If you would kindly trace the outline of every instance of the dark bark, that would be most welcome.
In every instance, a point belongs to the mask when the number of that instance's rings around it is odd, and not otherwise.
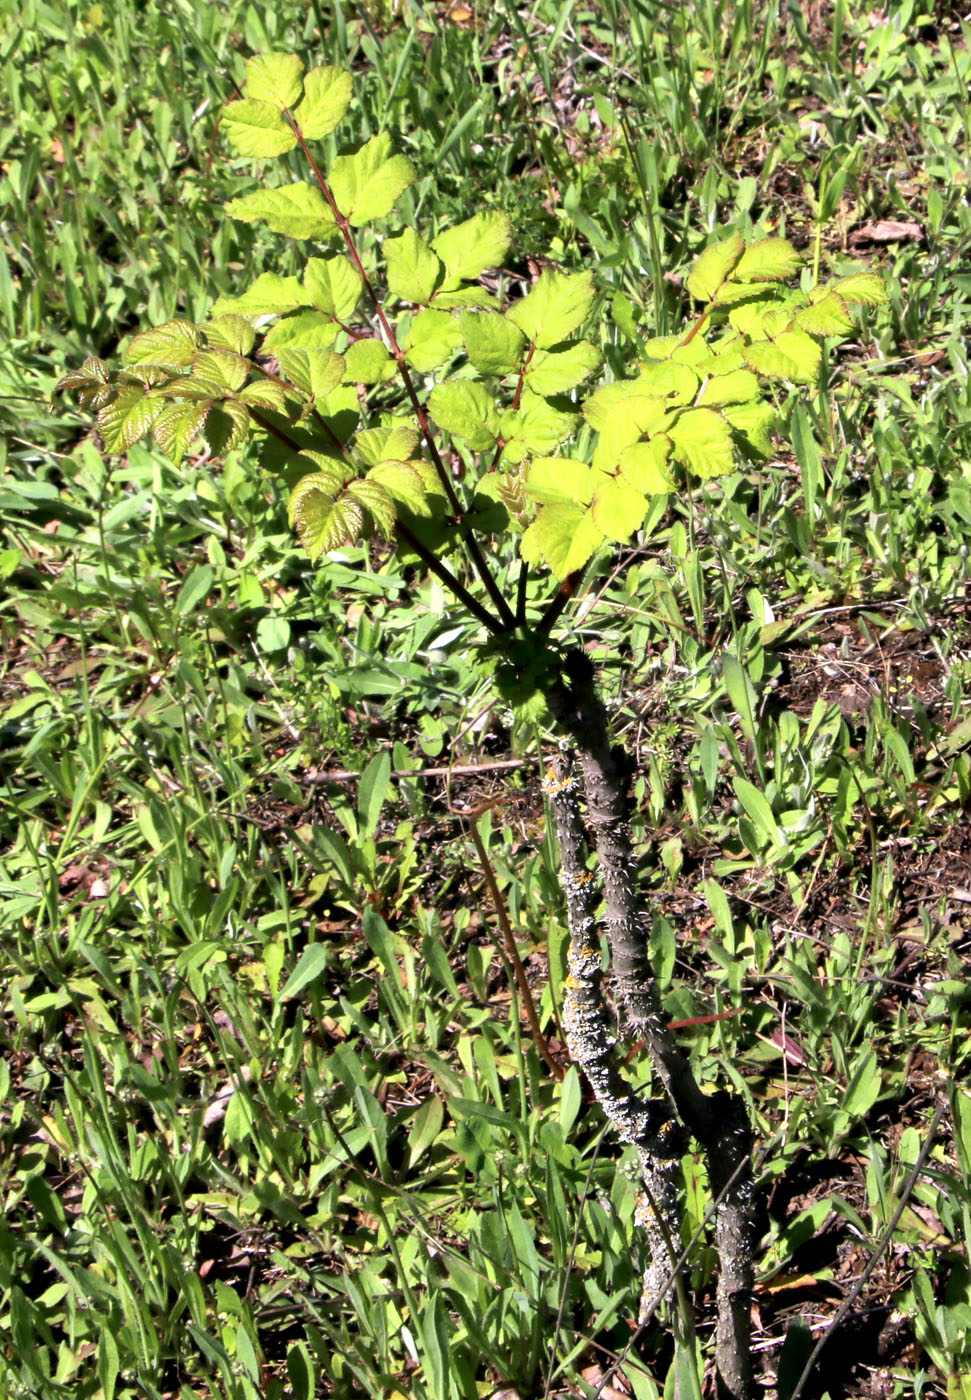
[[[605,924],[617,994],[625,1016],[624,1033],[645,1039],[658,1074],[680,1120],[704,1149],[713,1199],[721,1198],[715,1217],[715,1238],[719,1261],[716,1357],[719,1391],[724,1400],[751,1400],[750,1312],[753,1281],[752,1164],[753,1134],[742,1102],[728,1093],[705,1095],[669,1029],[649,958],[647,922],[635,888],[628,791],[631,774],[629,757],[620,746],[611,746],[606,712],[596,690],[593,667],[584,653],[577,650],[568,655],[560,678],[547,695],[552,716],[576,749],[582,773],[587,816],[597,853],[606,907]]]
[[[562,884],[566,895],[570,935],[569,968],[564,997],[564,1025],[571,1057],[585,1075],[606,1116],[622,1140],[632,1144],[638,1154],[644,1193],[637,1210],[637,1221],[646,1231],[650,1257],[645,1269],[639,1315],[640,1321],[654,1313],[674,1279],[679,1245],[678,1182],[681,1157],[685,1146],[684,1135],[666,1099],[651,1099],[635,1094],[616,1066],[614,1050],[616,1034],[612,1015],[603,994],[600,940],[595,916],[600,897],[598,883],[588,868],[588,848],[576,795],[577,786],[571,756],[563,756],[548,770],[545,787],[553,812],[560,847]]]

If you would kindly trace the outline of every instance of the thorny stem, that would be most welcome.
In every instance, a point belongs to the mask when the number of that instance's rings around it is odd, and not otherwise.
[[[561,879],[566,896],[570,937],[563,1017],[570,1054],[587,1079],[609,1122],[624,1142],[629,1142],[638,1154],[644,1191],[639,1199],[635,1219],[644,1228],[651,1252],[644,1277],[639,1317],[645,1317],[655,1310],[666,1294],[676,1252],[673,1241],[678,1237],[678,1176],[684,1136],[666,1099],[647,1099],[635,1094],[616,1066],[616,1029],[602,989],[603,974],[596,916],[600,896],[596,878],[587,867],[588,849],[577,799],[572,753],[566,752],[549,769],[543,786],[553,811],[560,851]]]
[[[457,523],[461,523],[464,513],[449,473],[438,450],[425,409],[420,400],[404,356],[378,294],[362,262],[347,218],[338,207],[328,183],[313,157],[301,130],[289,111],[284,111],[319,187],[332,212],[354,266],[371,301],[397,367],[434,465]],[[506,629],[513,630],[516,625],[514,616],[492,573],[477,541],[473,535],[464,532],[463,540],[481,580]]]
[[[644,1038],[657,1071],[682,1122],[704,1147],[712,1196],[723,1196],[715,1221],[716,1246],[720,1263],[717,1291],[716,1359],[720,1394],[728,1400],[750,1400],[752,1389],[750,1346],[750,1308],[753,1283],[752,1154],[753,1134],[742,1103],[729,1093],[702,1094],[688,1061],[669,1030],[648,955],[646,922],[632,879],[635,863],[630,835],[629,758],[620,747],[611,747],[606,713],[595,687],[593,667],[585,653],[575,649],[567,655],[562,674],[547,695],[551,714],[578,750],[588,815],[596,846],[606,902],[605,925],[617,991],[631,1033]]]

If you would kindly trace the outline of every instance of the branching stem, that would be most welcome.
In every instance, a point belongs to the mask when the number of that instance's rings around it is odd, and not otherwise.
[[[332,212],[352,262],[370,299],[392,355],[396,362],[401,379],[457,525],[462,523],[464,513],[450,474],[439,452],[424,405],[420,401],[405,358],[377,291],[363,264],[348,220],[338,207],[328,182],[316,162],[298,125],[288,111],[287,117],[317,183]],[[498,585],[478,542],[472,534],[463,531],[463,540],[478,574],[506,629],[513,630],[516,625],[514,614]]]

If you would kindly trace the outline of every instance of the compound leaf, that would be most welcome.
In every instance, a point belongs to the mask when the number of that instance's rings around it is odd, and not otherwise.
[[[216,348],[204,350],[197,355],[192,364],[192,377],[208,381],[224,390],[235,392],[245,383],[250,371],[250,365],[247,359],[231,351]]]
[[[226,206],[226,212],[239,221],[249,223],[264,221],[271,231],[299,239],[321,239],[337,232],[334,214],[319,190],[303,181],[297,181],[290,184],[269,189],[261,189],[231,201]]]
[[[222,125],[227,138],[238,155],[251,158],[268,158],[281,155],[297,146],[297,138],[277,107],[268,103],[251,99],[243,99],[227,105],[223,110]]]
[[[213,456],[222,456],[233,450],[243,442],[248,434],[250,419],[246,407],[237,401],[225,399],[211,404],[205,419],[202,430],[203,436]]]
[[[309,259],[304,272],[303,287],[312,306],[341,321],[349,321],[353,315],[361,295],[362,281],[359,273],[346,256],[336,255],[326,259],[314,258]]]
[[[382,250],[386,263],[388,289],[391,295],[414,304],[423,305],[430,301],[443,273],[441,261],[424,240],[412,229],[406,229],[401,235],[384,241]]]
[[[123,452],[141,438],[148,430],[162,411],[164,404],[162,400],[148,397],[142,387],[123,388],[112,402],[105,404],[99,411],[97,416],[98,426],[105,443],[105,449],[110,453]]]
[[[265,103],[281,111],[285,108],[291,108],[300,98],[302,90],[303,61],[294,54],[268,52],[250,58],[246,63],[246,93],[248,98]]]
[[[534,392],[544,397],[567,392],[599,368],[602,358],[600,352],[590,342],[582,340],[561,351],[536,350],[525,370],[525,381]]]
[[[521,396],[519,409],[504,412],[501,421],[501,433],[505,441],[504,455],[507,463],[517,463],[530,454],[547,455],[572,435],[577,423],[577,415],[559,410],[544,398],[526,389]]]
[[[845,301],[841,295],[832,289],[827,289],[821,294],[812,299],[807,307],[795,316],[795,325],[813,335],[822,336],[842,336],[852,329],[852,321],[847,311]]]
[[[604,478],[585,463],[574,459],[559,457],[535,457],[526,472],[525,487],[527,494],[539,504],[561,504],[568,503],[586,505],[592,500],[598,481]]]
[[[386,460],[379,463],[368,472],[367,479],[377,481],[393,499],[415,515],[426,516],[432,512],[427,499],[427,487],[421,471],[413,464],[403,461]]]
[[[280,315],[307,305],[307,298],[298,278],[291,276],[284,277],[272,272],[266,272],[261,274],[247,291],[236,297],[219,297],[213,308],[213,314],[217,316],[228,313],[242,315]]]
[[[190,364],[197,352],[201,339],[199,331],[195,325],[183,319],[173,319],[134,336],[127,346],[122,361],[127,365],[150,364],[174,370],[184,368]]]
[[[333,162],[330,172],[331,189],[338,207],[355,228],[389,213],[400,194],[414,182],[414,170],[410,161],[402,155],[390,156],[391,138],[387,132],[382,132],[368,140],[355,154],[339,156]]]
[[[277,354],[285,348],[324,349],[332,347],[337,338],[340,328],[330,316],[315,310],[308,310],[299,312],[278,321],[267,333],[263,339],[261,347],[262,352]]]
[[[466,441],[473,450],[483,450],[495,444],[499,435],[499,414],[492,398],[481,384],[463,380],[454,380],[434,388],[429,398],[429,410],[434,421],[449,433]]]
[[[445,267],[444,291],[457,290],[460,281],[477,279],[486,269],[502,265],[511,240],[511,225],[508,216],[500,212],[488,211],[479,214],[439,234],[431,245]]]
[[[709,408],[690,409],[681,414],[669,429],[674,455],[680,460],[699,478],[708,479],[727,474],[734,469],[734,452],[730,428],[724,417]]]
[[[319,139],[328,134],[336,127],[348,110],[352,96],[353,84],[350,73],[334,66],[322,66],[309,71],[304,80],[302,101],[293,114],[305,137],[312,140]]]
[[[868,305],[878,305],[887,301],[887,291],[881,279],[877,274],[866,272],[858,272],[843,278],[837,283],[835,288],[843,299],[852,303]]]
[[[521,365],[525,340],[521,331],[503,316],[494,312],[475,312],[466,310],[461,313],[459,322],[469,361],[479,373],[486,375],[503,375],[517,371]]]
[[[154,420],[153,433],[160,447],[176,465],[180,463],[191,443],[199,437],[209,406],[207,402],[186,404],[174,403],[166,405]]]
[[[568,503],[547,505],[540,508],[535,519],[523,533],[520,549],[523,560],[528,563],[546,562],[555,576],[562,578],[583,567],[604,541],[604,536],[594,521],[589,508]]]
[[[323,398],[342,381],[346,363],[342,356],[326,349],[313,349],[293,348],[279,351],[278,358],[282,374],[294,385],[313,400]]]
[[[345,494],[333,499],[333,476],[328,473],[313,472],[306,475],[298,481],[291,494],[289,504],[290,523],[295,526],[302,544],[313,560],[322,554],[356,542],[365,524],[365,511],[362,505]]]
[[[750,402],[756,398],[759,392],[759,382],[757,376],[749,370],[739,368],[708,378],[697,401],[707,407],[716,407],[728,404],[737,404]]]
[[[458,321],[449,312],[431,309],[421,310],[413,319],[409,332],[402,346],[407,361],[420,373],[427,373],[443,365],[462,342],[462,333]]]
[[[383,485],[369,474],[368,478],[351,481],[347,488],[348,494],[366,508],[381,533],[388,537],[393,534],[397,513],[394,501]]]
[[[772,406],[763,400],[725,408],[724,416],[743,447],[757,457],[765,458],[771,455],[772,449],[771,435],[776,421],[776,413]]]
[[[400,423],[394,426],[388,425],[363,430],[356,435],[354,445],[356,453],[364,463],[371,466],[390,460],[400,463],[410,458],[418,447],[420,436],[414,429],[406,424]]]
[[[646,442],[636,442],[627,447],[619,454],[619,475],[638,492],[645,496],[666,494],[675,489],[675,481],[668,465],[672,442],[666,434],[658,434]]]
[[[821,349],[817,341],[800,328],[780,332],[773,339],[753,342],[744,351],[745,360],[756,372],[767,377],[783,378],[793,383],[811,384],[815,381],[821,360]]]
[[[376,338],[362,338],[351,343],[343,352],[345,367],[343,379],[346,384],[373,384],[382,383],[393,377],[396,372],[396,365],[384,343]]]
[[[512,306],[506,314],[511,322],[522,330],[525,336],[540,349],[548,349],[569,337],[585,320],[592,304],[594,293],[592,273],[566,274],[550,271],[544,271],[530,292]]]
[[[694,299],[704,301],[712,300],[724,282],[731,276],[743,255],[745,248],[744,240],[740,232],[736,231],[727,238],[705,249],[694,264],[686,280],[687,289]]]
[[[757,241],[746,249],[734,270],[734,279],[750,283],[759,281],[774,282],[786,280],[794,275],[802,265],[802,258],[788,239],[773,237]]]
[[[245,317],[237,315],[225,315],[210,321],[203,327],[206,340],[210,347],[228,349],[245,356],[251,353],[255,340],[255,331],[251,324]]]
[[[647,502],[643,494],[621,478],[604,476],[593,497],[590,508],[593,521],[605,537],[620,543],[626,542],[643,521],[647,507]]]

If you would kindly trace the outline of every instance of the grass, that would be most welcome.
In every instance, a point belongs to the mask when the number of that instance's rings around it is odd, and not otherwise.
[[[203,308],[255,268],[289,271],[290,248],[219,216],[246,180],[221,164],[212,121],[252,49],[301,46],[359,70],[366,98],[358,137],[389,126],[420,172],[408,212],[442,227],[487,203],[514,214],[519,276],[537,256],[597,267],[607,361],[619,370],[646,324],[662,333],[678,315],[680,288],[663,271],[685,265],[715,229],[783,230],[825,268],[864,256],[894,289],[792,424],[795,452],[756,477],[736,474],[670,511],[617,575],[606,567],[578,630],[602,660],[620,732],[638,756],[645,885],[656,912],[652,940],[666,1003],[705,1082],[729,1072],[758,1124],[765,1213],[756,1346],[769,1394],[790,1395],[804,1358],[893,1226],[848,1323],[821,1359],[817,1395],[967,1398],[971,1393],[971,1107],[967,1096],[971,631],[968,324],[968,28],[954,9],[727,5],[464,7],[128,5],[114,6],[29,5],[4,17],[0,410],[2,421],[2,962],[0,1392],[27,1397],[475,1397],[503,1384],[524,1396],[616,1384],[640,1400],[668,1393],[671,1342],[661,1325],[634,1338],[640,1272],[628,1254],[636,1187],[625,1154],[602,1135],[575,1071],[555,1084],[531,1044],[464,811],[495,802],[480,827],[523,956],[554,1044],[566,936],[555,863],[535,782],[537,743],[495,708],[439,591],[377,558],[366,610],[348,600],[359,557],[315,572],[292,542],[279,493],[240,459],[172,466],[146,448],[105,464],[81,416],[47,406],[55,380],[89,352],[110,356],[135,326]],[[702,1353],[709,1337],[712,1259],[703,1242],[689,1256]],[[687,1159],[686,1244],[708,1204],[699,1166]],[[406,773],[452,762],[486,766],[450,781]],[[922,235],[881,241],[890,220],[919,225]],[[924,1169],[910,1182],[932,1121],[938,1124]]]

